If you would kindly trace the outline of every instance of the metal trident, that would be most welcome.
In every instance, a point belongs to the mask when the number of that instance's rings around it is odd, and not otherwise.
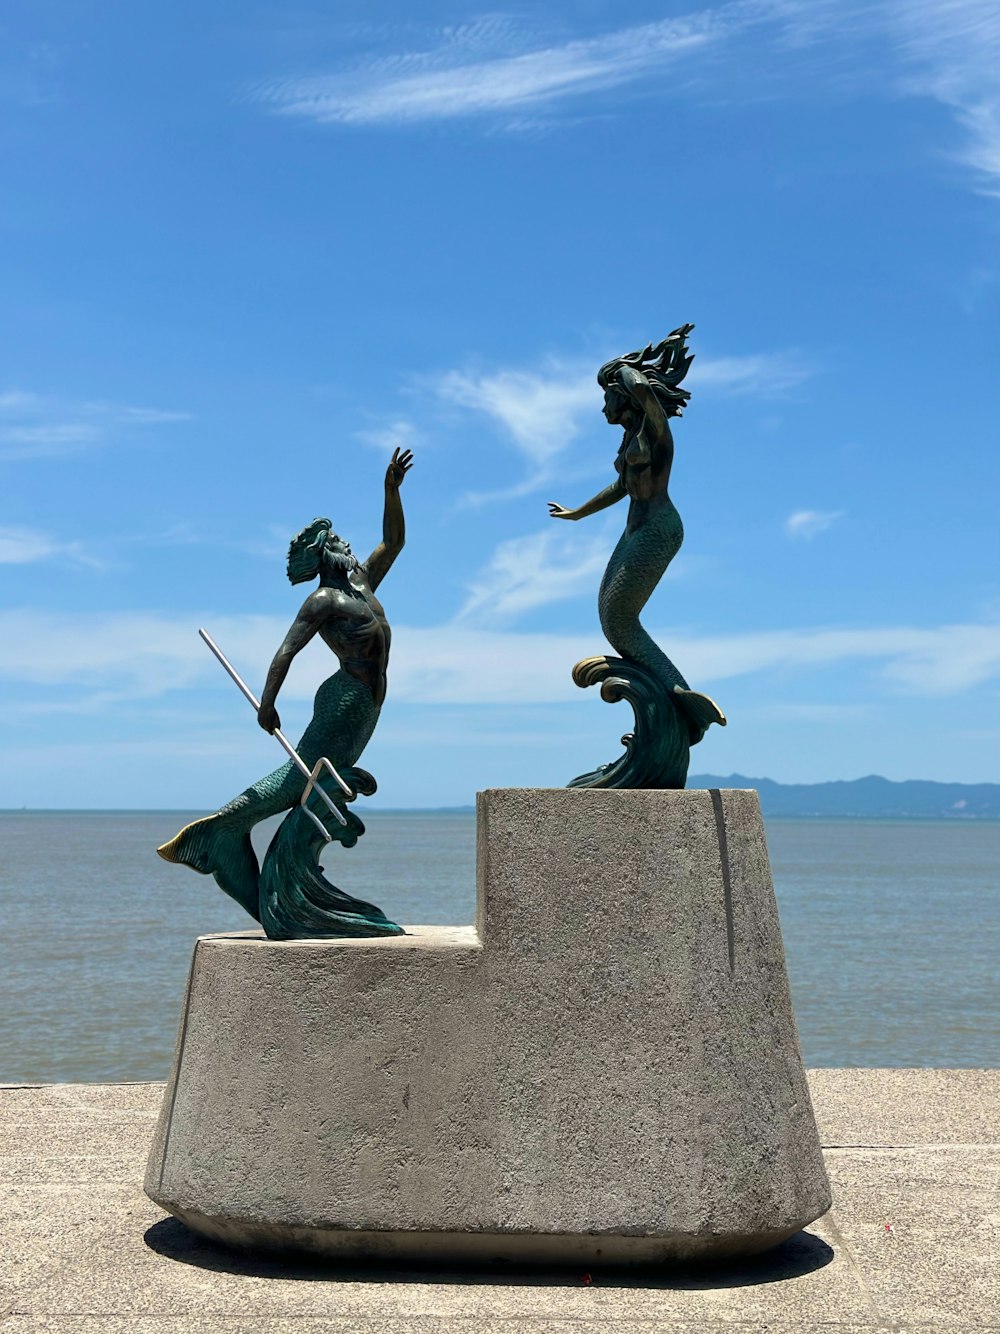
[[[308,780],[300,801],[301,807],[320,832],[327,843],[333,840],[319,817],[307,807],[308,796],[315,790],[341,825],[345,826],[349,822],[317,780],[324,771],[332,776],[349,800],[354,798],[354,793],[327,757],[321,757],[311,771],[279,728],[274,730],[273,735],[299,770]],[[213,653],[255,711],[260,711],[260,702],[204,628],[199,628],[199,635]]]

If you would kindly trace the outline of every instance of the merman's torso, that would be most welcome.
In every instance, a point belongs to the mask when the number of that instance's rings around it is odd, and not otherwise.
[[[367,574],[362,566],[352,573],[349,581],[339,581],[337,585],[324,587],[316,591],[323,595],[324,613],[318,633],[341,663],[341,667],[369,687],[378,706],[382,704],[386,691],[386,676],[391,640],[391,632],[384,609],[368,584]]]

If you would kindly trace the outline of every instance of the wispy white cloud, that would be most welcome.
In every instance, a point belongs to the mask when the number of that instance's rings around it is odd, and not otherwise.
[[[18,390],[0,392],[0,413],[5,413],[29,411],[40,405],[41,401],[38,395]]]
[[[769,10],[780,22],[780,37],[787,44],[811,48],[819,77],[825,66],[834,70],[848,52],[854,87],[866,85],[887,94],[931,98],[950,110],[962,133],[962,143],[951,155],[971,172],[982,192],[1000,196],[1000,27],[1000,10],[994,0],[769,0]]]
[[[0,610],[0,677],[36,686],[66,686],[90,691],[95,688],[114,692],[119,699],[155,697],[214,678],[219,670],[195,632],[197,625],[207,623],[197,615],[173,616],[160,613],[61,613],[26,610]],[[207,622],[221,644],[252,675],[262,678],[269,660],[288,627],[282,619],[271,617],[218,617]]]
[[[238,536],[227,535],[216,527],[209,527],[189,521],[178,521],[161,528],[115,534],[113,541],[116,548],[133,548],[138,545],[154,547],[208,547],[240,552],[281,564],[286,556],[291,535],[295,530],[295,523],[270,523],[252,532],[237,524],[233,524]]]
[[[473,625],[502,625],[531,610],[585,594],[592,596],[608,559],[614,538],[605,534],[571,533],[569,524],[553,521],[552,529],[505,541],[496,548],[490,561],[469,584],[469,597],[457,616],[457,622]]]
[[[220,682],[220,671],[195,634],[195,626],[205,623],[246,679],[260,682],[287,628],[285,618],[153,613],[85,614],[0,611],[0,677],[28,687],[113,691],[117,699],[159,697]],[[805,678],[812,670],[867,662],[887,691],[927,699],[959,694],[1000,678],[1000,625],[965,623],[930,627],[801,628],[713,637],[650,629],[697,688],[761,672]],[[577,696],[568,674],[574,661],[600,650],[593,634],[523,633],[455,624],[442,627],[396,627],[390,676],[392,698],[401,702],[433,704],[539,704],[567,701]],[[333,658],[316,642],[296,661],[281,695],[291,700],[308,700],[331,669]]]
[[[621,531],[621,520],[601,523],[592,519],[586,528],[571,522],[551,520],[545,529],[499,543],[486,565],[467,583],[468,597],[453,622],[459,626],[504,627],[532,610],[581,597],[596,600],[596,590]],[[672,580],[699,565],[698,557],[682,558],[671,565],[665,577]]]
[[[55,545],[47,535],[32,529],[9,527],[0,527],[0,564],[28,564],[47,559],[56,549]]]
[[[0,425],[0,460],[36,459],[61,456],[75,452],[100,439],[101,432],[95,425],[79,422],[52,421],[38,424]]]
[[[194,418],[189,412],[95,402],[83,404],[83,410],[105,421],[126,424],[132,423],[143,424],[158,424],[188,422]]]
[[[585,38],[510,52],[512,44],[528,48],[531,41],[508,25],[491,31],[455,29],[433,49],[372,60],[355,69],[332,75],[274,81],[258,86],[254,95],[278,113],[332,124],[367,125],[429,121],[522,112],[580,95],[611,90],[659,74],[670,64],[722,39],[733,28],[747,22],[750,7],[738,4],[676,18],[638,25]]]
[[[795,671],[865,659],[878,664],[884,681],[910,694],[931,697],[958,693],[1000,676],[1000,627],[994,624],[963,624],[929,628],[897,627],[854,629],[799,629],[690,640],[665,635],[662,642],[676,644],[678,657],[695,679],[716,681],[766,670]]]
[[[1000,197],[1000,6],[993,0],[895,0],[886,9],[891,32],[908,73],[903,83],[904,90],[931,97],[951,109],[964,133],[964,142],[954,155],[964,166],[971,168],[984,192]]]
[[[817,366],[795,353],[779,352],[715,358],[696,357],[685,383],[693,389],[705,389],[728,395],[743,395],[765,398],[780,397],[803,383],[817,373]]]
[[[438,383],[438,392],[445,398],[464,407],[486,413],[502,425],[527,458],[542,467],[552,451],[565,448],[581,414],[588,409],[598,410],[602,395],[592,369],[549,358],[540,371],[506,369],[477,376],[454,371],[444,374]]]
[[[56,558],[99,568],[103,568],[103,562],[94,556],[79,541],[67,540],[37,529],[22,527],[0,526],[0,564],[24,565],[47,561]]]
[[[190,413],[96,401],[74,402],[20,390],[0,392],[0,461],[35,460],[72,454],[108,439],[129,428],[191,421]]]
[[[504,488],[466,495],[463,502],[473,504],[516,498],[538,490],[561,470],[563,457],[588,423],[603,425],[600,413],[603,396],[594,374],[600,358],[586,360],[552,356],[543,359],[538,369],[504,368],[486,372],[451,370],[434,379],[436,393],[448,403],[485,415],[518,450],[528,467],[521,479]],[[795,354],[778,352],[714,358],[696,357],[688,379],[693,388],[708,394],[778,397],[816,373],[816,367]]]
[[[205,547],[238,552],[282,566],[288,550],[290,537],[300,519],[284,523],[269,523],[251,531],[233,521],[231,533],[219,531],[218,526],[207,528],[192,522],[180,521],[160,527],[104,532],[93,537],[87,544],[67,538],[61,531],[49,531],[23,526],[0,526],[0,564],[30,564],[59,559],[101,570],[116,568],[133,562],[137,548]]]
[[[412,421],[402,418],[397,418],[383,425],[364,429],[356,432],[356,437],[365,443],[389,455],[397,448],[402,450],[415,448],[423,438],[421,433]]]
[[[845,511],[821,511],[804,509],[795,511],[785,520],[784,527],[788,536],[794,539],[810,539],[831,527],[845,515]]]
[[[955,158],[972,169],[985,193],[1000,194],[1000,11],[995,0],[731,0],[683,15],[570,40],[545,41],[538,31],[504,18],[480,20],[442,32],[425,49],[365,57],[335,73],[264,81],[249,94],[277,114],[343,126],[392,126],[475,118],[516,131],[535,131],[556,113],[572,115],[577,106],[591,111],[595,97],[630,86],[650,88],[659,98],[698,88],[715,96],[721,88],[727,98],[760,96],[760,79],[766,76],[769,95],[794,90],[807,71],[813,88],[826,79],[833,94],[866,86],[881,94],[931,97],[951,111],[964,134]],[[682,61],[683,81],[664,78],[664,72]],[[842,78],[845,67],[853,72],[848,84]]]
[[[522,479],[506,487],[465,496],[465,503],[479,504],[487,501],[518,498],[546,483],[556,472],[559,459],[579,434],[586,415],[598,418],[602,395],[592,367],[548,357],[539,370],[503,369],[482,374],[452,370],[435,379],[436,392],[447,402],[490,418],[523,457],[528,469]]]
[[[687,679],[700,688],[760,672],[776,672],[804,677],[813,670],[851,662],[870,662],[891,691],[928,698],[957,694],[1000,676],[1000,626],[959,625],[926,629],[895,627],[850,630],[800,629],[721,636],[696,636],[652,630],[654,636],[683,668]],[[426,703],[546,703],[570,700],[576,694],[567,675],[573,662],[600,649],[593,636],[503,632],[454,626],[448,630],[400,629],[397,640],[399,648],[393,670],[394,697]],[[512,670],[512,664],[531,662],[531,673]]]

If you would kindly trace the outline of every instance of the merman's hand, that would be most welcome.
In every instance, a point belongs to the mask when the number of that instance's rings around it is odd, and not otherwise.
[[[262,729],[271,734],[280,729],[280,718],[273,704],[266,704],[262,703],[258,711],[258,722]]]
[[[400,455],[400,447],[397,446],[388,465],[385,482],[387,488],[398,489],[404,479],[407,471],[412,467],[413,461],[412,451],[406,449]]]
[[[559,504],[554,502],[548,502],[549,513],[550,517],[559,519],[574,520],[580,517],[575,510],[566,508]]]

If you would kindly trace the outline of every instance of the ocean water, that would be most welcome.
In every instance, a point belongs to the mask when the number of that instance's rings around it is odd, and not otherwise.
[[[1000,1066],[1000,988],[997,981],[1000,932],[1000,824],[789,820],[768,822],[768,838],[801,1043],[807,1064],[825,1066]],[[207,878],[161,861],[153,850],[195,815],[182,812],[0,813],[0,1082],[162,1080],[168,1073],[192,944],[198,934],[252,928],[255,924]],[[472,814],[366,812],[367,833],[355,849],[332,848],[327,873],[348,892],[377,903],[398,922],[460,924],[473,921],[475,901],[475,826]],[[273,821],[258,831],[261,849],[274,829]]]

